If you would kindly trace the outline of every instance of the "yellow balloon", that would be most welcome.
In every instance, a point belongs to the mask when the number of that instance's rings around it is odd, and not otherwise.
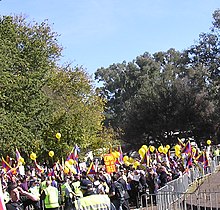
[[[73,159],[69,159],[68,161],[70,165],[73,165],[74,164],[74,160]]]
[[[175,151],[175,154],[178,158],[180,156],[181,152],[179,151]]]
[[[19,162],[24,163],[24,158],[20,157]]]
[[[211,144],[211,140],[207,140],[207,144],[210,145]]]
[[[150,146],[150,152],[154,152],[155,148],[154,146]]]
[[[49,153],[48,153],[50,157],[53,157],[54,156],[54,152],[53,151],[49,151]]]
[[[124,162],[127,162],[129,158],[128,156],[124,156],[123,159]]]
[[[30,155],[30,159],[35,160],[37,159],[35,158],[37,158],[35,153],[32,152]]]
[[[163,153],[166,154],[167,154],[168,150],[165,146],[163,149]]]
[[[145,151],[146,153],[148,151],[148,147],[146,145],[142,145],[141,149],[142,147]]]
[[[138,152],[139,153],[142,158],[146,152],[144,148],[140,148]]]
[[[128,162],[133,163],[136,161],[131,157],[128,159]]]
[[[64,173],[67,174],[69,173],[69,170],[66,166],[64,169]]]
[[[127,166],[131,165],[130,164],[130,162],[126,161],[124,161],[124,164]]]
[[[177,144],[178,145],[175,145],[174,149],[175,147],[175,151],[180,151],[181,147],[181,146]]]
[[[192,152],[195,153],[196,153],[196,148],[192,148]]]
[[[158,149],[159,152],[162,153],[163,153],[164,148],[162,147],[164,146],[160,146]]]
[[[134,164],[134,166],[139,166],[141,164],[137,161],[135,161]]]
[[[165,147],[169,150],[170,149],[170,145],[166,145]]]
[[[60,133],[56,133],[56,138],[59,140],[61,138],[61,134]]]

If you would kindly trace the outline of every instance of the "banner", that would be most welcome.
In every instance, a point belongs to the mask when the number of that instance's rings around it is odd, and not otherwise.
[[[104,157],[104,161],[106,169],[107,174],[108,173],[111,173],[116,171],[115,163],[115,159],[113,155],[111,154],[105,154]]]

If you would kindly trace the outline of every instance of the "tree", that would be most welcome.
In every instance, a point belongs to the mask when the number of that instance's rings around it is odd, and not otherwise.
[[[17,147],[25,159],[33,151],[40,157],[48,158],[48,151],[53,150],[55,154],[55,160],[68,154],[76,143],[81,147],[81,151],[96,148],[103,147],[108,143],[103,140],[103,127],[102,122],[104,118],[103,113],[103,108],[106,102],[101,99],[91,83],[93,82],[84,69],[68,65],[64,67],[59,66],[56,62],[60,59],[62,49],[57,42],[58,35],[52,31],[47,22],[37,23],[27,23],[24,17],[18,16],[13,17],[9,16],[2,16],[0,19],[0,72],[1,76],[0,91],[0,117],[1,121],[0,130],[0,153],[3,155],[9,154],[13,156]],[[60,140],[55,137],[57,132],[61,132],[61,138]]]
[[[49,25],[45,22],[39,24],[35,23],[32,25],[26,21],[23,17],[19,16],[14,17],[8,16],[0,16],[0,69],[1,79],[0,98],[1,122],[0,135],[1,153],[11,152],[11,148],[20,147],[23,152],[26,152],[37,149],[42,145],[42,140],[41,138],[44,127],[47,127],[47,123],[51,113],[50,106],[50,102],[42,90],[50,76],[50,71],[54,68],[61,52],[61,47],[58,46],[57,41],[57,34],[51,31]]]

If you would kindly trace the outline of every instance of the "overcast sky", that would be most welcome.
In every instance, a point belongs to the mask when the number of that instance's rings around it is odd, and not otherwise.
[[[201,32],[208,32],[212,24],[213,19],[212,15],[215,10],[220,8],[220,0],[113,0],[0,0],[0,15],[13,15],[22,14],[30,21],[42,22],[47,18],[54,32],[60,34],[59,42],[64,48],[61,63],[72,62],[73,66],[79,65],[84,67],[89,74],[93,74],[99,67],[107,67],[114,63],[129,62],[145,52],[154,53],[160,51],[166,51],[171,48],[181,51],[193,45],[198,38]]]

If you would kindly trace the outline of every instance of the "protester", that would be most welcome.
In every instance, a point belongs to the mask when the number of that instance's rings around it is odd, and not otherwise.
[[[9,210],[25,210],[27,206],[32,205],[40,200],[40,198],[35,195],[24,190],[16,184],[12,183],[10,183],[7,189],[10,196],[10,200],[7,204],[6,202],[6,209]]]

